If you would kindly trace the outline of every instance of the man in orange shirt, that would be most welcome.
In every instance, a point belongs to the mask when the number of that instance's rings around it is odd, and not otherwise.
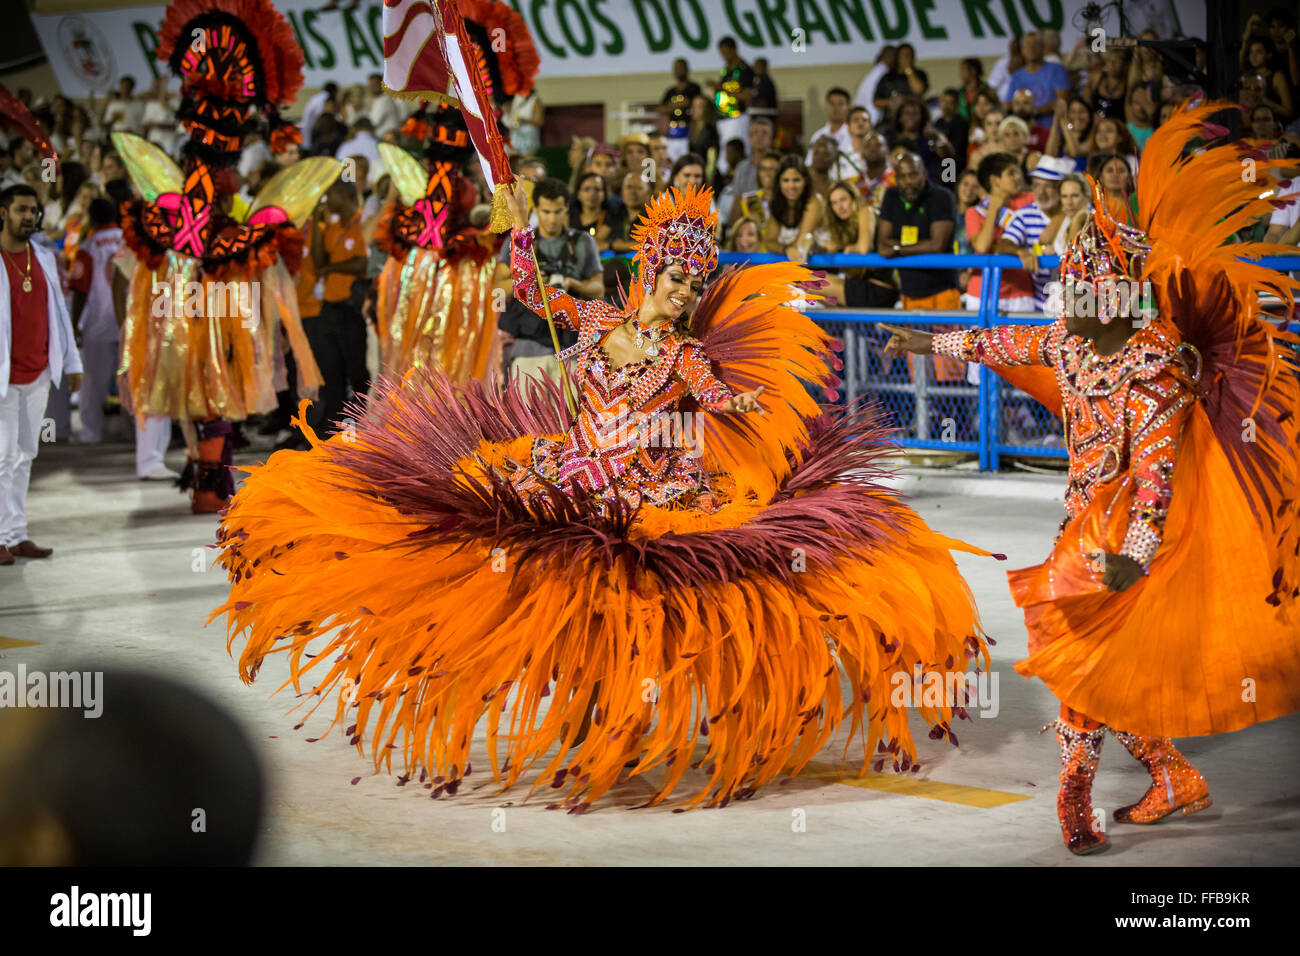
[[[348,385],[358,396],[368,391],[369,377],[366,367],[366,323],[351,294],[353,282],[364,277],[366,269],[366,251],[360,227],[361,214],[354,184],[338,180],[326,192],[323,204],[316,206],[311,223],[310,254],[304,264],[304,285],[309,267],[315,275],[312,299],[320,300],[319,315],[308,317],[312,307],[300,297],[304,327],[324,381],[316,404],[309,415],[309,422],[320,434],[330,430],[339,423]]]

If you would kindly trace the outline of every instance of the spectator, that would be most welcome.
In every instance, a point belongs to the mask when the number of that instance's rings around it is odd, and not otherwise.
[[[894,174],[888,163],[888,148],[884,136],[877,131],[873,131],[864,140],[863,158],[865,162],[864,176],[858,180],[858,190],[878,213],[885,191],[894,185]]]
[[[850,147],[846,150],[841,150],[841,158],[854,168],[852,174],[842,177],[852,180],[860,179],[864,175],[866,164],[865,160],[866,142],[874,129],[871,122],[869,112],[863,107],[855,106],[850,109],[848,124],[850,134]]]
[[[301,144],[304,151],[312,149],[315,126],[317,122],[325,112],[327,103],[338,96],[338,85],[333,82],[327,82],[324,87],[310,98],[305,104],[301,124],[300,123],[303,139]]]
[[[143,136],[170,156],[176,151],[183,136],[183,130],[178,124],[171,98],[167,88],[168,80],[167,75],[159,75],[153,82],[150,95],[144,105],[141,122]]]
[[[1078,95],[1073,95],[1068,102],[1057,101],[1052,126],[1044,153],[1049,156],[1072,159],[1078,172],[1086,168],[1087,155],[1092,148],[1094,118],[1091,108],[1085,99]]]
[[[834,180],[833,173],[838,167],[838,148],[833,137],[823,136],[814,142],[812,151],[813,161],[806,167],[811,178],[813,191],[825,201],[828,197],[829,190]]]
[[[1060,54],[1061,40],[1059,31],[1049,28],[1038,31],[1043,47],[1043,58],[1045,62],[1064,65]]]
[[[358,396],[368,392],[369,376],[366,367],[366,327],[358,299],[353,293],[354,281],[364,277],[366,270],[366,251],[360,228],[361,213],[355,186],[339,178],[326,190],[325,203],[317,205],[312,213],[310,251],[313,271],[320,284],[318,297],[322,300],[319,315],[302,322],[323,379],[318,402],[308,413],[309,422],[321,435],[339,425],[348,388]]]
[[[1297,49],[1297,40],[1295,26],[1295,14],[1280,7],[1274,7],[1268,13],[1268,33],[1273,45],[1274,57],[1272,65],[1276,69],[1285,71],[1293,91],[1300,88],[1300,53]],[[1248,21],[1247,35],[1250,31],[1250,25]]]
[[[1103,116],[1124,120],[1127,95],[1128,56],[1122,49],[1110,48],[1102,56],[1102,66],[1100,72],[1094,72],[1090,77],[1087,95],[1094,114],[1099,118]]]
[[[101,185],[115,179],[123,178],[127,176],[125,165],[120,155],[114,151],[109,151],[104,154],[99,167],[98,180]]]
[[[764,57],[757,57],[753,64],[754,80],[753,91],[750,102],[751,122],[759,115],[774,117],[778,110],[778,93],[770,76],[768,59]]]
[[[615,212],[611,211],[605,178],[593,171],[581,175],[570,209],[569,227],[588,233],[595,242],[598,252],[610,250],[612,238],[624,234],[621,202]]]
[[[983,65],[979,58],[969,57],[962,60],[959,65],[959,72],[961,85],[958,91],[958,109],[961,115],[971,122],[972,127],[978,127],[979,117],[975,116],[975,100],[980,93],[987,91],[993,107],[1000,105],[996,92],[983,79]]]
[[[718,137],[722,142],[734,138],[747,139],[749,116],[747,111],[752,97],[754,81],[754,71],[739,57],[735,39],[726,35],[718,42],[718,50],[724,62],[719,79],[710,81],[710,87],[715,91],[714,96],[717,117],[716,126]]]
[[[374,135],[370,119],[363,115],[352,124],[350,137],[340,144],[335,151],[335,158],[342,159],[358,155],[364,156],[371,163],[379,163],[378,141]],[[358,176],[357,182],[363,182]]]
[[[878,219],[876,245],[877,253],[888,258],[952,252],[955,229],[956,204],[953,194],[945,188],[929,182],[922,158],[913,153],[903,155],[895,164],[897,184],[885,193]],[[962,303],[955,269],[902,268],[898,270],[902,305],[908,311],[957,311]],[[933,378],[940,382],[959,382],[964,375],[964,363],[940,357],[933,359]]]
[[[927,168],[927,179],[934,182],[940,179],[940,164],[943,159],[955,159],[951,144],[928,123],[928,114],[920,97],[913,94],[907,94],[899,99],[894,118],[892,147],[903,147],[921,157]]]
[[[728,219],[731,223],[741,218],[750,218],[758,222],[762,227],[766,227],[770,212],[770,201],[775,189],[777,172],[782,160],[781,154],[770,151],[759,158],[756,179],[756,186],[754,190],[741,191],[733,187],[732,203]]]
[[[596,172],[604,178],[607,195],[618,184],[620,175],[618,167],[619,153],[613,146],[603,143],[599,143],[591,149],[587,159],[587,171]]]
[[[1043,311],[1046,305],[1046,287],[1052,276],[1051,270],[1038,270],[1037,256],[1041,251],[1039,239],[1050,221],[1060,210],[1060,190],[1066,167],[1073,167],[1070,161],[1046,157],[1030,172],[1033,200],[1014,211],[994,249],[999,253],[1017,255],[1030,275],[1033,289],[1033,303],[1036,310]]]
[[[1089,161],[1089,174],[1099,182],[1106,195],[1120,200],[1136,214],[1137,208],[1133,174],[1126,157],[1112,153],[1099,152],[1092,155]]]
[[[617,252],[634,252],[640,247],[630,239],[631,229],[644,213],[645,204],[649,201],[651,183],[646,180],[646,171],[629,171],[624,176],[621,184],[620,195],[625,212],[622,233],[612,239],[612,249]]]
[[[778,166],[776,187],[769,206],[770,216],[766,226],[764,244],[769,251],[782,253],[793,262],[805,262],[811,253],[819,233],[825,235],[825,203],[814,190],[812,179],[800,158],[795,155],[786,155]]]
[[[703,93],[701,87],[690,79],[688,66],[686,59],[678,58],[673,63],[674,83],[668,87],[661,100],[658,112],[668,120],[668,156],[673,160],[689,151],[687,142],[691,105],[692,101]]]
[[[724,247],[725,251],[745,253],[757,253],[763,251],[762,240],[762,226],[759,221],[747,216],[742,216],[733,222],[727,233],[727,237]]]
[[[1247,34],[1243,41],[1241,68],[1243,72],[1260,75],[1264,81],[1264,103],[1272,108],[1274,112],[1289,119],[1295,115],[1291,84],[1284,69],[1275,69],[1272,64],[1276,58],[1270,41],[1261,36],[1251,36]]]
[[[1272,212],[1267,230],[1264,237],[1264,242],[1293,246],[1300,244],[1300,202],[1293,199]]]
[[[851,183],[838,182],[831,187],[828,211],[828,252],[852,254],[867,254],[873,251],[876,237],[876,215],[870,204],[866,203]],[[841,305],[853,308],[889,308],[897,301],[898,291],[888,280],[888,270],[869,270],[849,269],[844,276],[829,274],[825,278],[827,295]]]
[[[58,177],[54,185],[58,188],[44,207],[43,226],[46,235],[53,239],[62,238],[68,215],[77,210],[76,201],[79,190],[88,179],[88,173],[83,163],[72,160],[58,165],[57,170]]]
[[[1139,87],[1130,91],[1126,111],[1127,121],[1126,126],[1133,139],[1139,155],[1154,131],[1155,110],[1148,91],[1145,87]]]
[[[898,48],[896,66],[881,78],[877,86],[875,95],[877,105],[884,101],[884,118],[894,120],[904,96],[923,96],[928,86],[928,75],[915,65],[915,49],[909,44],[903,43]]]
[[[644,132],[636,132],[624,136],[619,140],[620,159],[623,169],[629,172],[634,172],[639,176],[648,169],[646,162],[650,156],[650,138]]]
[[[1144,29],[1139,35],[1139,44],[1134,57],[1130,60],[1127,87],[1131,89],[1140,86],[1148,86],[1154,103],[1166,99],[1174,84],[1173,79],[1165,75],[1163,59],[1150,43],[1159,39],[1159,35],[1152,29]]]
[[[264,164],[272,161],[270,149],[257,129],[253,128],[246,133],[243,140],[242,149],[235,170],[241,179],[246,182],[254,172]]]
[[[724,168],[726,163],[719,163],[719,132],[715,125],[711,101],[702,95],[694,98],[691,103],[688,133],[688,151],[704,157],[706,161],[706,170],[711,168],[716,164]]]
[[[1029,151],[1041,153],[1045,150],[1050,133],[1050,123],[1045,125],[1038,122],[1033,92],[1027,89],[1021,89],[1013,92],[1011,116],[1019,117],[1025,124],[1028,135],[1026,146]]]
[[[315,122],[312,132],[312,153],[317,156],[336,157],[339,150],[342,146],[347,137],[347,130],[332,112],[323,112]]]
[[[1092,153],[1110,154],[1115,153],[1124,157],[1128,163],[1132,174],[1136,176],[1138,164],[1137,147],[1127,127],[1121,120],[1111,117],[1101,117],[1096,121]]]
[[[574,135],[571,140],[567,155],[570,180],[569,184],[571,190],[576,184],[577,177],[586,171],[586,164],[588,155],[597,142],[593,138]]]
[[[89,231],[79,248],[69,275],[69,287],[71,291],[71,316],[80,350],[84,372],[83,385],[80,391],[81,441],[89,445],[103,441],[103,407],[116,376],[119,353],[119,328],[115,311],[110,276],[110,262],[122,245],[122,233],[117,224],[117,210],[107,198],[97,198],[91,202],[88,214]]]
[[[729,208],[731,203],[733,174],[719,172],[715,172],[712,186],[714,194],[719,197],[719,208]],[[733,139],[724,144],[723,154],[728,168],[734,171],[743,161],[745,154],[745,144],[738,139]]]
[[[535,86],[528,94],[515,94],[505,112],[503,120],[510,137],[512,150],[517,153],[536,154],[541,146],[541,132],[544,119],[544,107]]]
[[[751,118],[748,136],[749,156],[737,166],[732,181],[733,197],[754,192],[758,187],[758,164],[772,149],[775,128],[772,119],[766,116],[755,116]]]
[[[1000,104],[1009,100],[1011,93],[1011,76],[1026,64],[1021,51],[1021,42],[1019,37],[1013,36],[1008,43],[1008,53],[996,61],[990,71],[988,83],[997,95]]]
[[[1035,117],[1050,117],[1056,98],[1067,96],[1071,89],[1068,75],[1064,67],[1058,62],[1048,62],[1044,60],[1044,46],[1041,38],[1036,32],[1029,32],[1020,37],[1020,47],[1025,61],[1023,66],[1010,75],[1009,89],[1014,93],[1023,90],[1030,90],[1035,106]]]
[[[1073,239],[1087,223],[1091,207],[1089,185],[1079,173],[1068,173],[1060,184],[1060,207],[1040,236],[1040,242],[1044,248],[1059,256],[1064,255]]]
[[[117,91],[111,94],[106,104],[102,122],[105,131],[124,131],[138,135],[142,133],[145,104],[134,96],[135,81],[132,76],[127,75],[120,78]]]
[[[977,107],[978,125],[973,126],[970,135],[966,165],[970,167],[977,166],[982,157],[992,151],[996,151],[997,127],[1006,116],[997,103],[986,109],[987,101],[982,93],[977,99]]]
[[[825,95],[826,112],[828,119],[827,123],[810,135],[809,142],[814,143],[822,136],[829,136],[834,139],[838,148],[842,151],[852,150],[852,136],[847,122],[850,108],[850,99],[847,91],[839,87],[833,87]],[[812,152],[810,148],[804,162],[812,164]]]
[[[959,175],[965,164],[968,150],[970,127],[969,121],[960,113],[960,91],[955,88],[947,88],[940,94],[939,101],[940,116],[932,122],[932,127],[951,144],[954,158],[957,159],[957,172]]]
[[[884,117],[888,102],[888,95],[881,97],[881,101],[877,103],[877,93],[880,80],[897,67],[897,47],[889,44],[883,46],[877,56],[874,64],[858,86],[853,104],[867,110],[873,127],[879,125]]]
[[[30,143],[21,138],[16,138],[0,151],[3,155],[3,162],[0,166],[0,189],[23,183],[22,168],[30,161],[33,154]]]
[[[669,182],[672,164],[670,157],[668,141],[666,137],[657,134],[650,137],[650,155],[653,162],[654,181],[650,184],[653,193],[657,193],[666,188]]]
[[[548,175],[546,164],[540,157],[523,154],[517,154],[512,161],[512,167],[519,177],[535,183]]]
[[[1018,116],[1007,116],[998,126],[997,142],[999,151],[1010,153],[1016,157],[1023,170],[1027,169],[1029,129],[1028,125]]]
[[[982,159],[976,170],[980,186],[985,195],[978,204],[967,209],[965,227],[973,252],[977,254],[993,253],[1015,211],[1033,200],[1033,196],[1023,190],[1022,170],[1016,156],[1006,152],[995,152]],[[1002,276],[998,305],[1000,310],[1011,312],[1033,311],[1033,285],[1028,274],[1019,270],[1007,270]],[[973,270],[967,284],[963,302],[967,309],[979,309],[982,279],[980,270]]]
[[[564,183],[558,179],[546,178],[537,183],[532,195],[537,219],[535,250],[540,268],[538,277],[544,277],[546,286],[564,291],[577,298],[591,300],[603,298],[605,294],[603,272],[595,242],[588,233],[567,226],[570,216],[570,194]],[[549,328],[543,316],[533,312],[512,296],[499,323],[508,371],[511,375],[546,376],[559,381],[560,370]],[[513,289],[510,271],[510,246],[507,242],[498,255],[495,279],[497,288]],[[556,328],[561,349],[576,343],[576,332]]]
[[[966,227],[966,211],[977,205],[983,195],[975,169],[967,168],[962,174],[957,183],[956,196],[957,202],[955,224],[955,249],[958,254],[970,254],[974,253]],[[973,270],[965,269],[960,272],[958,278],[958,287],[964,289],[968,286],[970,276]]]
[[[1249,117],[1251,137],[1258,141],[1270,159],[1295,159],[1300,156],[1300,134],[1285,132],[1273,110],[1266,105],[1261,104],[1252,110]],[[1296,171],[1283,171],[1293,179]]]
[[[675,161],[670,172],[670,187],[680,190],[685,190],[688,186],[701,187],[705,184],[705,162],[703,158],[693,153],[687,153]]]
[[[384,92],[381,73],[371,73],[367,79],[367,92],[371,100],[366,115],[369,120],[373,134],[381,139],[387,132],[400,130],[405,118],[403,108],[397,99],[389,96]]]

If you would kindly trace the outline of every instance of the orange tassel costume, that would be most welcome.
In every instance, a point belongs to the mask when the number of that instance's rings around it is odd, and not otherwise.
[[[865,411],[833,421],[822,414],[799,379],[835,384],[830,339],[809,319],[785,306],[812,275],[801,266],[782,264],[736,271],[711,286],[695,311],[689,335],[661,345],[661,361],[672,361],[688,338],[699,347],[700,381],[731,394],[763,387],[763,415],[703,410],[704,465],[717,498],[706,509],[689,494],[638,499],[574,477],[561,484],[529,470],[534,447],[554,447],[577,427],[553,382],[458,386],[437,370],[417,372],[372,390],[355,436],[316,440],[308,453],[280,452],[250,474],[224,517],[219,541],[233,587],[223,607],[232,642],[245,635],[239,673],[250,682],[272,653],[287,654],[290,684],[314,711],[320,705],[380,772],[399,760],[401,785],[415,780],[437,796],[455,792],[471,771],[470,749],[482,729],[491,776],[505,789],[529,773],[533,787],[567,790],[556,804],[579,814],[625,778],[648,780],[651,806],[687,785],[686,806],[723,805],[802,767],[843,727],[860,742],[863,773],[876,751],[903,772],[917,767],[908,709],[890,690],[917,672],[962,681],[971,665],[988,668],[988,654],[970,593],[949,551],[983,552],[937,534],[878,482],[880,461],[894,451]],[[643,233],[642,273],[648,285],[668,258],[701,275],[715,254],[710,242],[687,254],[703,193],[660,203]],[[968,701],[928,700],[916,706],[934,738],[957,742],[951,726]],[[597,331],[608,331],[610,314],[635,317],[643,289],[620,311],[604,305]],[[578,363],[584,410],[592,382]],[[648,378],[663,369],[649,361],[638,373]]]
[[[1088,794],[1104,725],[1151,771],[1153,786],[1139,803],[1114,814],[1120,822],[1145,823],[1210,806],[1208,787],[1168,738],[1229,732],[1300,710],[1300,549],[1296,511],[1300,495],[1300,395],[1293,335],[1260,318],[1259,291],[1268,289],[1289,306],[1298,284],[1286,276],[1239,259],[1287,251],[1264,245],[1226,244],[1233,233],[1272,207],[1267,182],[1243,181],[1241,145],[1188,146],[1221,134],[1209,121],[1220,105],[1178,113],[1148,141],[1138,182],[1138,229],[1118,223],[1098,194],[1091,224],[1080,233],[1062,261],[1062,280],[1101,284],[1106,278],[1139,279],[1153,291],[1158,313],[1115,354],[1103,356],[1086,339],[1067,333],[1063,318],[1048,327],[1007,327],[934,336],[933,350],[991,366],[1063,416],[1070,455],[1067,517],[1047,562],[1008,574],[1013,596],[1025,613],[1030,653],[1016,670],[1042,679],[1064,704],[1056,725],[1063,752],[1061,820],[1067,843],[1075,853],[1099,849],[1106,838],[1091,831]],[[1098,552],[1129,556],[1145,570],[1145,577],[1121,593],[1103,586]],[[1275,164],[1251,155],[1265,172]]]

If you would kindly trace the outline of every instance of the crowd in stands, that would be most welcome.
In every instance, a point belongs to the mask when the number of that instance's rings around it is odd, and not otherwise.
[[[1148,137],[1195,88],[1151,46],[1114,44],[1098,53],[1086,34],[1067,52],[1054,30],[1018,35],[991,66],[975,56],[960,61],[958,86],[935,89],[912,44],[884,45],[854,91],[835,86],[824,93],[825,124],[807,134],[779,123],[779,88],[762,57],[747,63],[733,38],[722,38],[706,84],[696,83],[686,60],[677,60],[658,104],[659,127],[605,143],[574,136],[564,168],[539,158],[546,113],[538,94],[514,98],[500,119],[511,137],[516,175],[534,181],[539,256],[552,281],[583,297],[612,297],[627,278],[626,260],[602,254],[631,252],[631,230],[648,199],[667,187],[712,186],[722,248],[739,253],[776,253],[798,262],[820,253],[877,253],[889,259],[931,252],[1009,253],[1020,257],[1025,268],[1004,273],[1000,306],[1013,312],[1043,309],[1047,271],[1037,267],[1037,255],[1062,251],[1081,227],[1093,200],[1083,173],[1093,176],[1107,193],[1129,203]],[[0,146],[0,188],[23,181],[37,190],[44,212],[41,230],[71,270],[100,198],[118,205],[131,196],[131,183],[109,137],[116,130],[137,133],[174,157],[185,137],[164,79],[142,92],[126,76],[108,99],[79,104],[60,94],[40,98],[18,91],[49,130],[62,160],[51,177],[28,142],[15,137]],[[357,174],[331,202],[322,227],[346,211],[366,249],[365,267],[347,276],[352,284],[376,275],[384,258],[372,248],[375,224],[397,192],[377,152],[380,141],[417,147],[402,131],[412,106],[384,95],[378,73],[362,88],[329,84],[304,104],[301,143],[277,154],[256,134],[250,134],[237,170],[240,202],[249,203],[263,182],[303,155],[327,155],[354,161]],[[1300,54],[1292,11],[1250,17],[1241,38],[1235,99],[1243,108],[1238,134],[1272,157],[1300,160]],[[828,276],[828,303],[860,307],[973,308],[980,298],[979,270],[856,268]],[[531,318],[506,315],[502,333],[519,361],[551,351],[551,343]],[[1289,203],[1241,236],[1296,244],[1299,203]],[[463,167],[482,192],[473,221],[486,224],[489,198],[477,161]],[[365,301],[338,276],[324,306]],[[300,297],[322,299],[321,286],[299,284]],[[508,291],[510,271],[502,259],[496,281]]]

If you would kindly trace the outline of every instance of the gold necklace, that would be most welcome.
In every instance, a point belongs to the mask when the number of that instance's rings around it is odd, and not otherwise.
[[[22,289],[24,293],[31,293],[33,286],[31,276],[31,247],[28,243],[27,251],[26,274],[22,283]],[[10,255],[6,252],[6,256]]]

